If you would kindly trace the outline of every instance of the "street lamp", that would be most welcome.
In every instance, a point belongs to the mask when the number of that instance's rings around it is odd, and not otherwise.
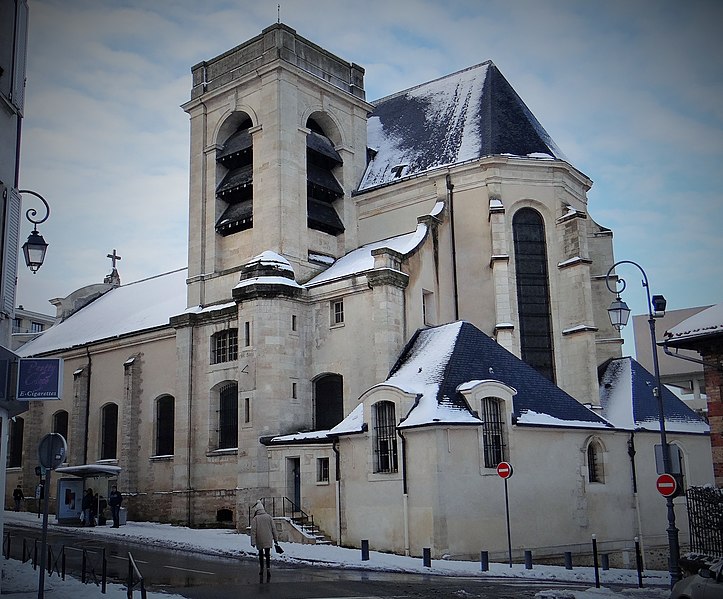
[[[30,194],[40,199],[43,203],[46,210],[46,214],[42,219],[34,220],[37,212],[34,208],[30,208],[26,213],[27,220],[35,225],[25,244],[22,247],[26,264],[31,271],[35,274],[43,264],[48,245],[42,236],[37,232],[37,225],[45,222],[48,218],[50,213],[50,209],[46,200],[39,194],[30,190],[19,190],[19,194]]]
[[[670,451],[666,435],[663,398],[657,350],[655,327],[655,319],[664,316],[666,305],[666,299],[661,295],[655,295],[651,297],[647,275],[640,265],[632,261],[624,260],[615,263],[607,273],[605,281],[609,290],[616,295],[608,311],[612,325],[619,331],[626,325],[631,311],[619,295],[627,288],[624,280],[612,274],[616,267],[623,264],[630,264],[638,268],[643,275],[642,286],[646,289],[653,364],[654,368],[655,384],[653,395],[657,398],[659,410],[659,420],[664,472],[672,475]],[[667,530],[669,549],[669,571],[671,578],[671,588],[680,578],[678,529],[676,529],[673,496],[666,497],[668,526]],[[615,288],[610,286],[613,280]]]

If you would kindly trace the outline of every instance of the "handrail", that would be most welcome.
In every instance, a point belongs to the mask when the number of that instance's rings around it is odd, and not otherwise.
[[[266,510],[273,517],[288,517],[304,526],[308,526],[315,527],[313,515],[308,514],[298,505],[293,501],[287,497],[265,497],[260,499]],[[248,511],[248,523],[251,524],[253,506],[249,506]],[[280,503],[280,511],[277,511],[278,503]]]
[[[147,599],[146,591],[144,583],[144,579],[137,566],[131,552],[128,552],[128,568],[127,591],[127,599],[133,599],[133,593],[135,588],[139,586],[141,595],[141,599]]]

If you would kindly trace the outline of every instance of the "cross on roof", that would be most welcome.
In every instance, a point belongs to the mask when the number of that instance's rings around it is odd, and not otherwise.
[[[114,248],[112,254],[108,254],[107,257],[111,259],[112,263],[112,266],[115,270],[116,266],[116,262],[122,260],[121,256],[117,255],[116,250]]]

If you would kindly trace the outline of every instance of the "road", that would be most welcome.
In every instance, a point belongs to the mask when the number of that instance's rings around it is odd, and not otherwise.
[[[250,558],[232,559],[177,551],[165,548],[96,539],[90,540],[77,537],[67,530],[60,531],[48,530],[48,542],[56,551],[65,544],[66,571],[79,578],[84,548],[88,562],[94,567],[99,578],[101,570],[98,556],[106,549],[108,582],[124,582],[127,577],[129,550],[144,577],[147,590],[174,593],[190,599],[254,599],[263,597],[277,599],[339,599],[346,598],[369,599],[417,599],[457,597],[468,599],[531,599],[538,590],[557,588],[588,588],[590,584],[563,583],[517,579],[437,576],[433,575],[363,571],[273,561],[271,582],[259,581],[257,560]],[[11,536],[11,557],[20,560],[24,536],[27,540],[26,548],[32,547],[34,538],[40,540],[41,530],[5,525]]]

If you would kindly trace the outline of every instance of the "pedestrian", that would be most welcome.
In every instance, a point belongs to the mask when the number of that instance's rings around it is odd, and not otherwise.
[[[123,499],[122,494],[118,490],[116,485],[113,485],[110,493],[108,499],[108,503],[110,507],[113,521],[113,528],[119,528],[120,524],[120,510]]]
[[[82,507],[83,519],[83,526],[95,526],[94,515],[94,497],[92,489],[88,488],[83,496],[81,507]]]
[[[266,566],[266,580],[269,581],[271,577],[270,568],[270,553],[271,547],[277,547],[277,551],[282,552],[278,547],[277,536],[272,517],[265,510],[263,503],[259,499],[253,508],[254,515],[251,521],[251,546],[258,548],[260,569],[259,576],[261,582],[263,581],[264,561]]]
[[[13,492],[13,496],[15,507],[15,512],[19,512],[21,509],[21,504],[24,499],[24,495],[20,484],[18,484],[16,488]]]

